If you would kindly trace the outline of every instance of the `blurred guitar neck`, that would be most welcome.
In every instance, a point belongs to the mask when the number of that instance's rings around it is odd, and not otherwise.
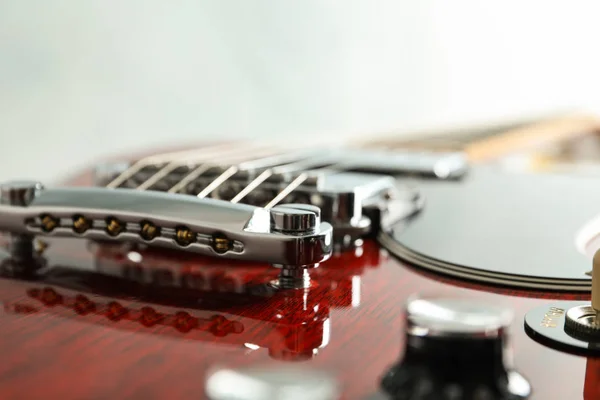
[[[585,159],[584,154],[577,155],[568,149],[583,147],[590,147],[589,143],[598,143],[598,155],[600,155],[600,119],[594,116],[577,114],[549,118],[533,121],[524,121],[510,124],[459,129],[452,131],[422,133],[409,139],[401,139],[391,137],[367,142],[366,147],[383,147],[399,149],[406,149],[440,151],[464,151],[471,162],[476,163],[492,162],[516,155],[531,157],[548,157],[552,154],[570,154],[570,162],[577,162],[579,158]]]

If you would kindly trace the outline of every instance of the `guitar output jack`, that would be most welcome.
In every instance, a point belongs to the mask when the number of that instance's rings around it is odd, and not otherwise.
[[[591,302],[565,301],[537,308],[529,312],[525,317],[524,325],[526,333],[533,339],[555,349],[575,354],[587,356],[594,355],[600,355],[600,249],[594,256],[593,260]]]
[[[588,356],[592,355],[596,356],[600,355],[600,333],[596,335],[585,334],[583,330],[574,328],[581,320],[578,322],[574,319],[576,314],[587,315],[589,314],[580,312],[591,307],[588,303],[581,301],[564,301],[550,304],[532,310],[526,314],[524,322],[524,328],[529,337],[542,344],[560,351],[578,355]]]

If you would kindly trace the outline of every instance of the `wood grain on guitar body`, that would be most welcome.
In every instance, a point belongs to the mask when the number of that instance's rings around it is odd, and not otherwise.
[[[45,188],[41,183],[15,181],[1,185],[0,224],[3,249],[0,253],[0,399],[418,399],[600,399],[600,326],[595,337],[595,304],[590,303],[592,257],[600,230],[590,223],[600,211],[600,199],[589,154],[577,156],[577,142],[596,138],[600,122],[588,117],[566,116],[540,121],[401,142],[391,137],[319,148],[285,149],[277,146],[220,144],[108,162],[79,174],[59,188]]]

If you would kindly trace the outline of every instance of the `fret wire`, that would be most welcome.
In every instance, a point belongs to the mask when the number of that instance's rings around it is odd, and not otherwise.
[[[212,167],[217,167],[225,165],[229,163],[239,163],[253,159],[246,156],[240,157],[237,153],[227,158],[226,156],[225,160],[221,159],[220,162],[201,165],[187,175],[179,182],[167,191],[174,194],[179,191]],[[269,154],[273,151],[269,148],[258,148],[253,153],[253,157]],[[235,151],[238,153],[248,153],[248,148],[244,147]]]
[[[179,151],[145,157],[137,161],[131,166],[121,173],[105,186],[108,188],[116,188],[122,184],[136,173],[146,166],[154,164],[158,164],[162,162],[169,161],[175,157],[184,157],[188,155],[199,151],[199,149]],[[202,151],[222,145],[218,145],[212,145],[202,149]]]
[[[198,149],[193,150],[175,151],[146,157],[139,160],[122,172],[105,186],[108,188],[117,188],[136,173],[146,166],[171,161],[176,158],[186,157],[188,155],[197,153]],[[319,138],[311,138],[310,142],[305,141],[293,144],[296,150],[301,148],[308,149],[317,147],[329,147],[333,142],[337,143],[339,140],[330,137],[330,135],[323,135]],[[290,146],[288,139],[284,141],[277,141],[271,142],[271,145],[281,143],[285,148]],[[201,151],[208,151],[212,147],[222,146],[224,144],[219,144],[201,148]]]
[[[304,182],[308,178],[308,174],[302,173],[285,187],[285,188],[263,208],[269,209],[275,206],[294,190]]]
[[[190,157],[174,161],[168,164],[146,180],[146,181],[140,183],[136,190],[146,190],[156,183],[162,178],[166,176],[175,169],[191,162],[196,163],[196,162],[209,160],[219,155],[225,156],[232,152],[230,144],[224,144],[216,147],[217,153],[214,153],[215,147],[212,147],[213,151],[209,152],[205,150],[200,151],[195,157]],[[218,150],[225,147],[225,150]]]

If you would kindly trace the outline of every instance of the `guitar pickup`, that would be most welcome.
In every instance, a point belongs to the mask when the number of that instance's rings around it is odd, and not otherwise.
[[[97,241],[130,242],[195,253],[232,259],[259,261],[282,265],[302,266],[316,264],[328,258],[332,251],[332,225],[321,221],[320,208],[311,205],[301,204],[289,204],[277,206],[270,209],[180,194],[124,189],[90,188],[63,188],[47,189],[37,182],[11,182],[0,185],[0,231],[5,231],[22,241],[30,241],[36,236],[75,237]]]

